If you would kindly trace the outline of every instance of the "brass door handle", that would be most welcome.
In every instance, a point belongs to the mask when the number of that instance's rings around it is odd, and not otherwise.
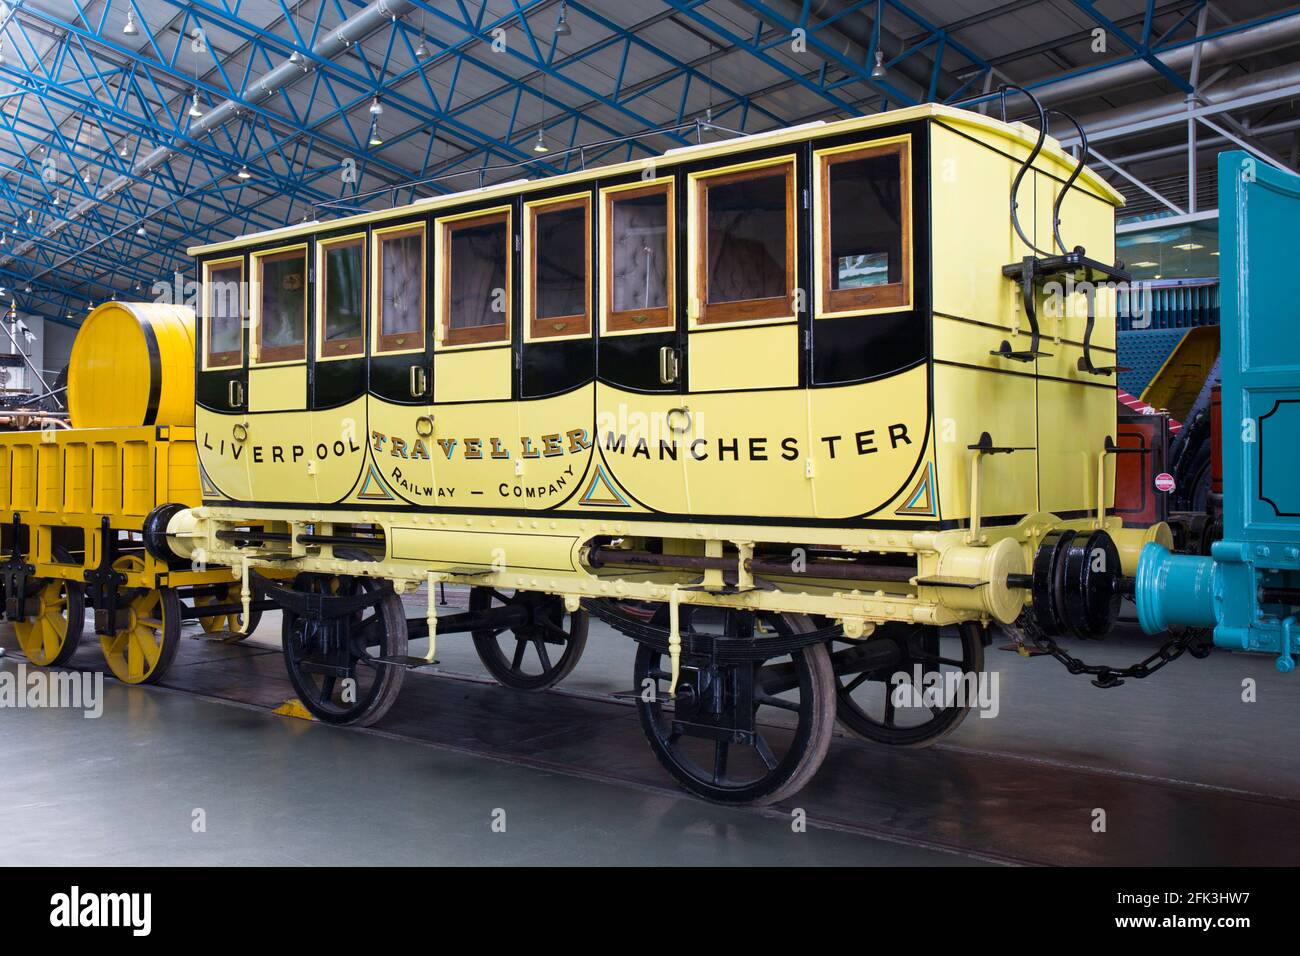
[[[677,381],[679,373],[679,364],[677,350],[669,345],[660,348],[659,359],[659,376],[661,384],[672,384]]]
[[[412,398],[419,398],[425,395],[427,391],[427,377],[424,367],[417,365],[410,366],[410,380],[409,382],[410,394]]]
[[[231,379],[228,383],[228,407],[233,408],[239,408],[243,406],[244,402],[244,390],[242,382],[236,379]]]

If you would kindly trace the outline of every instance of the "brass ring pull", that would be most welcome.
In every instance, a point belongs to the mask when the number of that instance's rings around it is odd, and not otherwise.
[[[416,418],[415,423],[416,434],[422,438],[428,438],[434,433],[434,420],[432,416],[426,415],[421,415]]]
[[[692,415],[688,407],[682,406],[670,409],[666,414],[666,424],[670,431],[679,434],[683,434],[690,431],[692,426]],[[680,427],[674,424],[675,420],[681,422]]]
[[[232,429],[232,438],[238,443],[242,444],[247,440],[248,434],[248,429],[246,425],[242,423],[236,423]]]

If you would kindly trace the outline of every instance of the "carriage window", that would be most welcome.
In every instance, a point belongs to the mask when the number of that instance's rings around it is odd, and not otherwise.
[[[589,201],[586,197],[533,210],[531,245],[532,263],[531,334],[533,338],[584,334],[590,330],[589,317]]]
[[[609,223],[608,256],[609,289],[607,326],[611,331],[669,326],[673,324],[670,308],[673,267],[673,244],[671,230],[671,183],[611,194],[607,199],[606,214]]]
[[[701,183],[701,215],[706,231],[700,300],[700,322],[717,322],[790,316],[794,277],[793,166],[783,166],[714,177]]]
[[[355,237],[328,243],[322,243],[319,272],[322,284],[320,306],[321,318],[319,354],[322,358],[359,355],[363,349],[363,332],[365,289],[364,270],[364,237]]]
[[[379,234],[377,251],[379,284],[377,351],[384,352],[423,349],[424,277],[424,226],[416,226]]]
[[[242,354],[243,287],[243,265],[240,261],[211,265],[206,268],[205,302],[207,321],[206,359],[208,368],[235,366],[241,364]]]
[[[306,254],[304,249],[288,251],[255,257],[257,280],[257,362],[270,362],[300,360],[305,358],[306,319]]]
[[[447,251],[444,344],[453,345],[509,340],[509,217],[506,211],[447,223],[445,247]]]
[[[906,306],[910,295],[909,275],[910,215],[908,196],[908,156],[905,142],[822,156],[822,288],[822,309],[827,312]]]

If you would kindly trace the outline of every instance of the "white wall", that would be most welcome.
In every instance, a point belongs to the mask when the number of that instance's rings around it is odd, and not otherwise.
[[[43,368],[50,370],[46,376],[50,382],[68,363],[72,345],[78,330],[47,320],[44,324],[43,349]]]

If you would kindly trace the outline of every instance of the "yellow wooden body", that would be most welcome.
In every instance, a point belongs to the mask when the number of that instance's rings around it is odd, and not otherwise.
[[[192,425],[194,404],[194,312],[186,306],[155,303],[130,303],[109,301],[94,309],[79,329],[69,360],[68,389],[70,420],[74,428],[97,428],[139,425]]]
[[[109,301],[93,310],[79,330],[70,356],[68,396],[72,429],[0,433],[0,538],[5,556],[11,552],[14,518],[29,529],[27,558],[37,577],[83,581],[83,571],[98,567],[104,546],[103,525],[106,518],[113,533],[139,531],[146,516],[161,503],[199,504],[201,497],[194,433],[194,313],[185,306]],[[232,580],[226,568],[172,571],[142,549],[126,574],[128,587],[153,588]],[[74,560],[58,560],[56,549]]]
[[[593,539],[661,540],[667,552],[744,555],[751,545],[893,553],[916,562],[917,575],[997,575],[1026,570],[1040,537],[1053,527],[1106,528],[1115,535],[1130,573],[1149,531],[1124,532],[1112,515],[1114,462],[1103,449],[1115,432],[1115,380],[1079,371],[1085,320],[1082,295],[1039,305],[1045,357],[1027,365],[990,355],[1006,339],[1016,351],[1029,347],[1019,288],[1000,270],[1032,252],[1014,232],[1006,209],[1012,180],[1038,133],[965,111],[929,106],[670,153],[656,161],[654,175],[671,175],[675,163],[714,159],[716,168],[742,168],[754,150],[792,149],[853,133],[869,145],[898,123],[924,121],[928,139],[929,221],[928,270],[912,277],[929,292],[927,360],[884,378],[833,387],[800,388],[798,316],[703,328],[694,302],[676,304],[689,345],[689,370],[682,394],[647,395],[596,380],[553,397],[511,401],[512,348],[434,348],[427,405],[396,404],[371,394],[339,409],[306,411],[306,364],[249,368],[249,407],[235,412],[200,407],[195,418],[206,505],[174,523],[182,541],[211,560],[268,562],[266,553],[220,543],[216,529],[272,519],[284,531],[362,524],[382,530],[387,547],[379,565],[336,562],[329,547],[294,547],[298,567],[371,573],[414,584],[435,577],[585,596],[612,595],[660,600],[692,575],[591,567],[585,552]],[[738,565],[739,591],[712,574],[681,600],[826,614],[845,621],[856,634],[873,621],[905,619],[926,623],[1014,617],[1023,596],[992,585],[977,589],[776,580],[778,589],[751,588]],[[1115,191],[1086,169],[1062,205],[1061,231],[1095,260],[1113,262]],[[1050,139],[1019,190],[1021,222],[1036,246],[1052,248],[1052,201],[1076,164]],[[640,168],[633,164],[480,191],[475,203],[583,182]],[[248,248],[300,242],[322,227],[306,226],[191,251],[203,259],[236,256]],[[1092,342],[1096,364],[1114,364],[1114,296],[1102,290]],[[416,206],[329,223],[330,231],[377,229]],[[453,195],[421,201],[418,210],[436,218],[469,200]],[[976,457],[970,448],[984,434],[1016,453]],[[818,294],[813,297],[812,335],[825,314]],[[438,314],[441,283],[435,280],[430,316]],[[604,331],[597,299],[597,336],[625,334]],[[688,249],[700,225],[689,221]]]
[[[193,427],[174,426],[135,427],[0,433],[0,529],[5,556],[11,551],[14,516],[30,529],[27,557],[37,577],[82,581],[84,571],[98,566],[103,549],[102,521],[107,518],[112,531],[138,532],[147,514],[162,502],[197,504],[200,497]],[[127,587],[153,588],[232,580],[227,568],[171,570],[141,549],[142,569],[127,572]],[[70,563],[55,556],[58,549],[73,557]]]

